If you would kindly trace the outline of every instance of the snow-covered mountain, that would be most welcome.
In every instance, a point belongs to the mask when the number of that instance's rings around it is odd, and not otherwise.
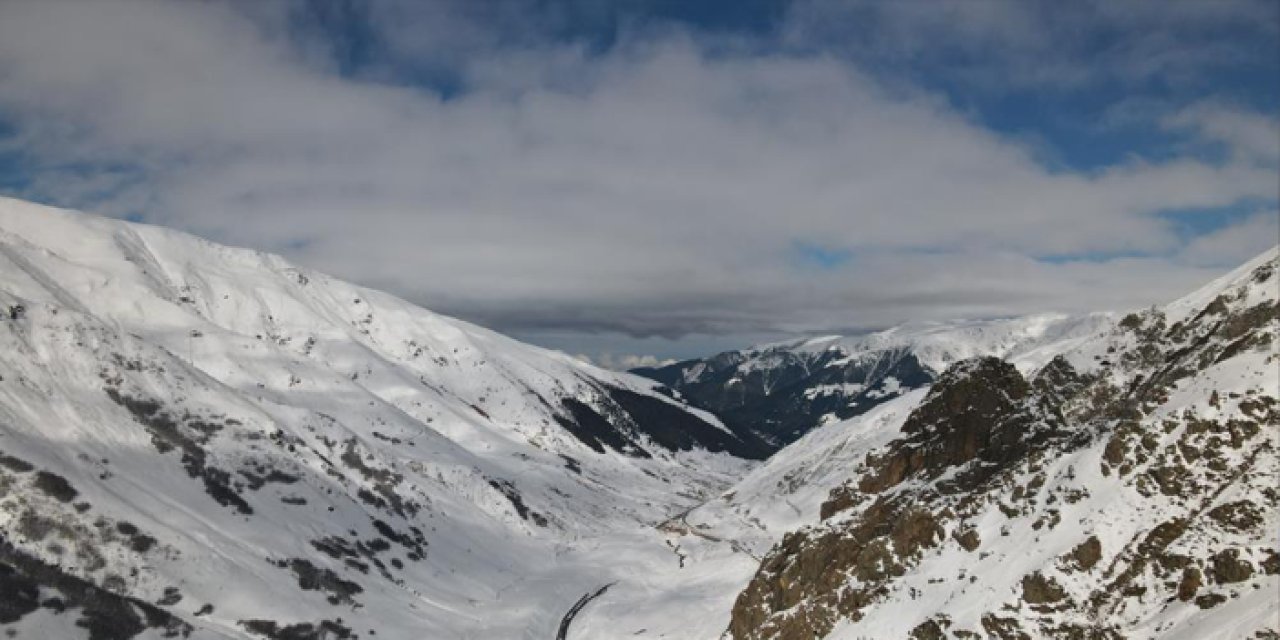
[[[26,637],[122,638],[172,633],[197,637],[504,637],[551,637],[565,609],[583,593],[632,570],[626,562],[592,558],[594,539],[615,540],[634,530],[666,565],[675,558],[651,526],[721,490],[766,450],[749,434],[733,432],[708,413],[684,406],[651,380],[607,371],[295,266],[271,255],[218,246],[177,232],[0,199],[0,623]]]
[[[809,340],[736,352],[651,375],[672,385],[601,369],[251,251],[222,247],[172,231],[0,199],[0,630],[11,637],[107,640],[170,637],[298,640],[460,638],[1031,638],[1274,638],[1277,628],[1280,411],[1276,346],[1280,261],[1274,251],[1172,305],[1126,316],[1053,316],[905,328],[858,338]],[[772,428],[793,415],[786,405],[728,405],[724,419],[683,402],[737,377],[755,395],[800,397],[798,431]]]
[[[654,368],[636,368],[633,372],[656,380],[675,389],[692,404],[717,413],[727,424],[756,433],[779,448],[791,443],[815,427],[860,415],[911,390],[927,387],[953,362],[983,354],[1018,360],[1024,367],[1035,368],[1055,353],[1092,336],[1115,320],[1109,312],[1083,315],[1042,314],[1010,319],[910,324],[875,333],[852,337],[833,336],[769,344]]]
[[[1166,307],[1128,315],[1104,332],[1062,351],[1042,366],[1020,367],[987,355],[955,362],[926,390],[913,391],[850,421],[816,429],[751,473],[733,489],[684,518],[709,532],[754,531],[750,538],[778,540],[736,602],[729,634],[734,638],[1272,638],[1280,631],[1280,558],[1275,533],[1280,527],[1280,448],[1279,259],[1274,249],[1233,273]],[[811,525],[777,536],[807,517]]]

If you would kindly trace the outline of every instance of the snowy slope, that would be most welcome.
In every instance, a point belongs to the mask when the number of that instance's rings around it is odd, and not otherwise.
[[[844,358],[854,358],[864,354],[903,348],[910,350],[923,366],[936,373],[940,373],[957,361],[980,356],[993,356],[1015,361],[1025,361],[1025,368],[1035,369],[1044,364],[1068,343],[1086,340],[1112,323],[1112,314],[1101,312],[1081,315],[1046,313],[1005,319],[919,323],[912,323],[860,336],[829,336],[760,347],[756,350],[786,349],[801,353],[839,352]]]
[[[882,405],[877,412],[817,429],[748,475],[723,501],[698,508],[723,531],[787,527],[790,519],[777,505],[779,495],[791,495],[796,519],[811,514],[816,501],[820,522],[786,535],[772,548],[735,604],[730,634],[735,638],[991,637],[1192,638],[1273,637],[1280,625],[1280,554],[1273,534],[1280,526],[1276,480],[1280,472],[1280,366],[1276,349],[1280,260],[1274,250],[1167,307],[1131,314],[1092,338],[1077,341],[1043,366],[1016,367],[988,357],[953,364],[931,388]],[[824,494],[839,474],[845,482]]]
[[[850,470],[862,462],[867,453],[896,439],[902,423],[927,394],[929,384],[912,389],[903,388],[850,419],[815,428],[750,471],[724,497],[701,506],[687,517],[731,536],[761,555],[784,534],[816,520],[830,491],[850,478]],[[1103,339],[1115,322],[1111,313],[1097,313],[1080,316],[1044,314],[1006,320],[958,322],[942,325],[906,326],[857,338],[833,337],[786,343],[777,348],[816,353],[837,350],[846,359],[898,349],[909,350],[927,364],[930,371],[944,372],[950,364],[978,356],[1004,357],[1026,374],[1034,373],[1058,355],[1075,352],[1083,346]]]
[[[171,231],[2,199],[0,207],[0,532],[0,621],[23,637],[148,637],[167,632],[196,637],[460,637],[552,637],[565,609],[590,588],[675,561],[653,525],[721,490],[751,464],[738,456],[761,455],[756,442],[728,430],[713,417],[669,399],[650,380],[609,372],[288,264],[278,257],[218,246]],[[642,569],[594,555],[601,539],[625,541]]]

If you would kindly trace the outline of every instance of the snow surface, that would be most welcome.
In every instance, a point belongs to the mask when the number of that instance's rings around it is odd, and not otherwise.
[[[1073,344],[1088,340],[1114,324],[1114,314],[1109,311],[1079,315],[1046,313],[1013,318],[989,320],[959,320],[947,322],[912,323],[860,336],[829,336],[757,346],[749,351],[764,353],[781,350],[808,353],[837,351],[845,357],[829,362],[828,367],[842,366],[865,354],[906,348],[924,365],[938,374],[955,362],[977,356],[990,355],[1008,359],[1025,371],[1036,370]]]
[[[283,624],[341,618],[359,635],[376,628],[379,637],[551,638],[565,610],[583,593],[615,580],[619,596],[674,580],[680,562],[655,525],[721,491],[753,464],[727,455],[647,447],[652,459],[592,450],[559,426],[552,405],[565,396],[590,402],[604,383],[664,400],[649,380],[605,370],[290,264],[279,257],[212,244],[177,232],[0,199],[0,309],[23,305],[22,317],[0,323],[0,451],[65,477],[89,506],[83,515],[34,491],[11,494],[0,514],[0,531],[21,548],[95,583],[122,576],[128,594],[154,602],[166,587],[178,587],[183,598],[168,609],[195,626],[195,637],[249,637],[240,620],[271,619]],[[246,483],[240,472],[268,468],[299,478],[241,492],[252,513],[219,504],[185,468],[181,452],[159,453],[154,436],[106,392],[157,402],[164,412],[222,425],[205,446],[208,466],[228,471],[233,485]],[[425,558],[414,562],[399,545],[376,556],[385,564],[396,558],[405,568],[363,573],[316,550],[312,542],[334,536],[353,541],[379,539],[378,519],[402,534],[417,526],[425,535]],[[20,521],[26,507],[94,533],[93,521],[128,522],[159,541],[150,553],[135,554],[119,536],[85,535],[58,541],[25,539]],[[302,591],[290,570],[272,563],[301,557],[362,587],[353,604],[331,604],[322,591]],[[382,478],[398,477],[389,492],[420,509],[404,515],[377,504]],[[546,521],[527,516],[494,482],[513,486],[525,508]],[[20,623],[53,632],[44,609]],[[107,557],[103,567],[84,559],[95,553]],[[205,603],[215,604],[213,614],[194,616]]]

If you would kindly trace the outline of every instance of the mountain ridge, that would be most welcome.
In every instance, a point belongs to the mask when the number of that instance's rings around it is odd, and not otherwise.
[[[4,539],[2,591],[24,595],[17,610],[3,612],[0,623],[23,635],[118,638],[174,633],[196,637],[365,637],[372,629],[392,638],[413,630],[454,638],[484,627],[503,637],[546,637],[557,627],[554,611],[595,583],[597,537],[628,539],[637,563],[671,555],[647,528],[728,484],[752,463],[727,453],[751,454],[750,445],[707,414],[674,401],[648,380],[603,369],[417,308],[387,294],[349,285],[266,254],[222,247],[175,232],[6,200],[0,202],[0,310],[0,423],[0,534]]]
[[[813,431],[795,444],[787,459],[766,462],[747,477],[786,477],[820,468],[824,460],[843,449],[845,464],[810,478],[820,486],[791,490],[806,497],[810,523],[786,534],[764,556],[760,569],[735,603],[732,638],[853,638],[857,637],[966,638],[1274,637],[1280,625],[1273,599],[1280,586],[1280,555],[1270,534],[1280,522],[1280,498],[1273,481],[1280,474],[1277,353],[1280,249],[1272,249],[1229,274],[1167,305],[1125,315],[1108,331],[1064,351],[1026,377],[1013,365],[990,356],[954,363],[926,393],[895,401],[901,408],[871,431],[858,428],[862,418]],[[735,492],[729,504],[714,508],[746,522],[769,522],[768,488],[752,496]],[[723,513],[704,516],[727,522]]]
[[[677,386],[596,367],[249,250],[226,248],[172,231],[0,199],[0,626],[17,637],[110,640],[167,637],[314,640],[427,637],[569,638],[1056,637],[1265,637],[1279,626],[1260,600],[1280,587],[1280,554],[1265,534],[1276,528],[1279,496],[1265,484],[1280,473],[1276,358],[1278,261],[1275,249],[1171,304],[1123,315],[1040,316],[893,331],[856,341],[807,340],[754,350],[805,369],[861,372],[861,381],[796,376],[794,398],[821,385],[858,385],[860,410],[844,418],[828,407],[786,446],[699,408]],[[744,352],[722,358],[731,373],[750,360]],[[756,360],[758,380],[776,382]]]
[[[1002,319],[909,324],[859,336],[830,336],[782,341],[657,367],[632,369],[633,373],[649,377],[680,392],[691,404],[716,413],[727,423],[757,433],[778,448],[787,445],[817,426],[857,416],[905,392],[927,386],[953,362],[978,355],[997,355],[1014,359],[1022,368],[1035,368],[1071,344],[1088,339],[1113,322],[1115,315],[1107,311],[1076,315],[1049,313]]]

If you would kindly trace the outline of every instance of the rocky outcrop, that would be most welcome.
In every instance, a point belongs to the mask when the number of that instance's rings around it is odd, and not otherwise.
[[[844,632],[891,628],[911,638],[1109,638],[1158,636],[1175,624],[1159,620],[1189,620],[1236,598],[1256,598],[1279,585],[1280,553],[1267,531],[1279,524],[1280,496],[1272,484],[1280,468],[1280,401],[1276,399],[1277,265],[1274,258],[1165,309],[1153,309],[1125,317],[1111,333],[1047,364],[1028,380],[1012,365],[992,357],[962,361],[947,369],[901,425],[898,437],[868,453],[857,475],[832,491],[821,511],[822,522],[787,535],[768,555],[735,604],[728,635],[739,640],[823,638],[839,625]],[[1275,636],[1274,619],[1258,616],[1237,624],[1262,638]],[[919,609],[914,600],[927,603],[962,602],[953,609]],[[1037,567],[1024,575],[1010,574],[1010,567]],[[882,611],[899,612],[908,619],[887,620]],[[965,601],[971,580],[978,597]],[[958,576],[942,569],[965,566]]]
[[[852,526],[788,534],[762,565],[756,577],[736,601],[730,630],[734,638],[805,639],[824,636],[841,617],[856,617],[859,609],[874,601],[892,580],[902,575],[924,551],[942,544],[945,533],[936,515],[929,511],[912,505],[909,500],[883,497],[874,502]],[[778,611],[787,611],[785,616],[771,615]]]
[[[976,462],[969,469],[938,487],[945,492],[969,491],[1001,468],[1022,457],[1033,447],[1062,427],[1055,412],[1048,409],[1015,367],[997,358],[987,357],[958,363],[943,374],[922,403],[901,427],[906,437],[894,442],[886,452],[867,459],[871,472],[859,481],[859,489],[865,493],[880,493],[913,476],[931,481],[954,467]]]
[[[111,589],[115,584],[124,582],[119,578],[102,587],[65,571],[62,567],[46,563],[16,547],[0,534],[0,624],[13,623],[40,609],[45,609],[57,614],[68,612],[76,618],[75,625],[87,630],[92,640],[128,640],[151,630],[167,638],[190,637],[192,626],[163,609]]]
[[[874,602],[896,577],[902,576],[919,558],[923,550],[939,546],[947,537],[945,524],[958,519],[954,495],[977,488],[1022,458],[1039,442],[1053,434],[1060,425],[1043,406],[1029,383],[1010,365],[996,358],[982,358],[956,363],[943,374],[920,406],[905,420],[902,437],[866,461],[871,470],[854,489],[848,485],[836,491],[822,509],[823,519],[833,518],[871,496],[879,495],[853,519],[788,535],[763,563],[756,577],[736,601],[730,630],[735,638],[821,638],[841,618],[857,619],[860,609]],[[957,542],[971,552],[980,542],[976,532],[955,530]],[[893,492],[908,479],[933,481],[948,473],[948,480]]]

